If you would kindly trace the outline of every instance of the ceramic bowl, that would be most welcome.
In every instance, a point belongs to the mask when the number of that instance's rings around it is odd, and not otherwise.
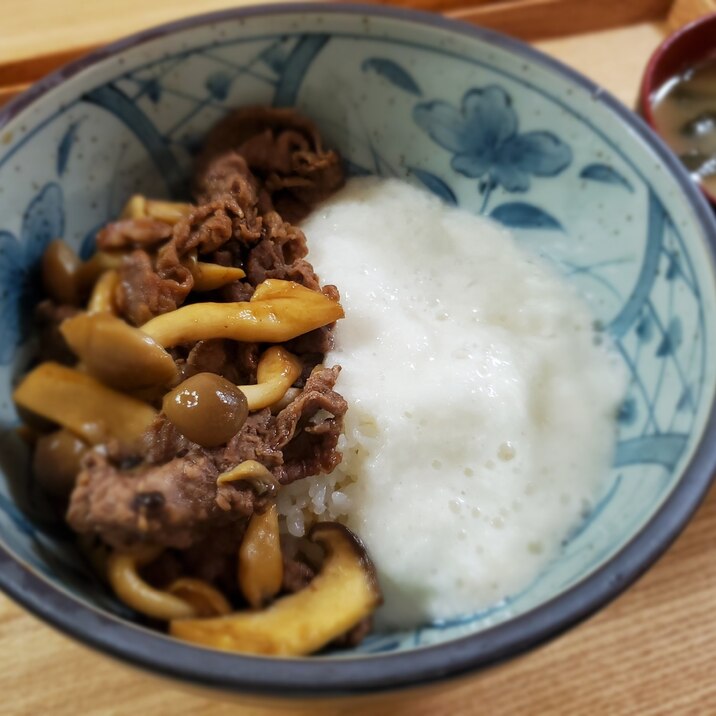
[[[670,79],[699,63],[716,54],[716,13],[698,19],[678,30],[666,38],[654,52],[650,59],[642,79],[639,101],[640,111],[649,125],[658,133],[658,128],[652,109],[652,96]],[[716,195],[699,185],[704,194],[716,210]]]
[[[65,632],[122,660],[181,680],[238,692],[287,696],[365,693],[433,682],[505,660],[560,633],[604,605],[644,571],[683,528],[710,484],[716,449],[712,402],[716,380],[716,297],[713,262],[714,219],[684,170],[641,120],[583,77],[515,40],[431,15],[369,6],[311,4],[258,7],[192,18],[133,36],[90,55],[44,79],[1,111],[0,133],[0,585],[21,604]],[[88,256],[97,227],[116,215],[131,192],[171,196],[181,193],[191,160],[207,129],[232,107],[249,104],[295,105],[318,122],[329,144],[339,148],[351,173],[400,177],[426,187],[447,202],[490,217],[509,227],[526,247],[542,255],[584,295],[601,327],[610,335],[631,377],[618,420],[618,442],[606,492],[563,546],[561,554],[528,588],[486,611],[405,632],[372,634],[359,648],[308,659],[268,660],[196,648],[134,624],[132,613],[114,599],[75,551],[72,535],[43,520],[29,476],[27,451],[14,431],[19,422],[10,398],[11,387],[33,356],[29,316],[36,297],[36,263],[49,240],[61,235]]]

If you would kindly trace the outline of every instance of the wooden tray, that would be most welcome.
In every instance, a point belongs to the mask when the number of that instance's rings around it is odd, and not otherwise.
[[[554,714],[716,714],[716,555],[710,553],[716,542],[716,495],[714,491],[672,551],[638,584],[588,622],[540,650],[436,696],[405,696],[387,706],[365,709],[347,704],[335,714],[369,713],[373,716],[442,716],[468,714],[523,716]],[[66,639],[0,595],[0,713],[16,716],[131,716],[142,714],[257,716],[272,713],[256,707],[244,707],[177,690],[176,686],[127,669]],[[629,104],[633,104],[644,64],[666,31],[668,10],[673,25],[713,8],[713,0],[686,0],[673,4],[660,0],[506,0],[477,2],[472,9],[456,8],[453,0],[417,0],[424,3],[441,2],[448,11],[527,38],[553,36],[535,43],[539,48],[585,73]],[[8,96],[79,51],[132,31],[183,15],[238,4],[224,0],[123,0],[121,5],[100,0],[3,0],[3,19],[0,25],[0,95]],[[298,709],[298,716],[313,714],[313,709]]]

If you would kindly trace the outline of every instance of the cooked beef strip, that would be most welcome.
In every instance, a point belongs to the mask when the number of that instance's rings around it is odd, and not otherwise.
[[[304,562],[297,558],[289,558],[284,555],[283,564],[284,569],[282,583],[282,591],[293,593],[300,591],[310,583],[316,575],[314,569]]]
[[[337,648],[350,648],[356,646],[361,643],[366,636],[370,633],[373,627],[373,619],[371,615],[362,620],[347,632],[333,641],[330,646]]]
[[[248,281],[255,286],[270,278],[295,281],[313,290],[319,290],[320,284],[311,264],[303,258],[308,254],[305,235],[300,229],[282,220],[275,211],[264,215],[264,231],[262,240],[249,250],[245,266]]]
[[[228,150],[204,159],[202,169],[194,178],[194,193],[200,204],[210,202],[219,196],[228,195],[235,196],[243,207],[255,206],[260,203],[260,190],[257,180],[251,172],[243,156],[234,151]]]
[[[239,548],[243,538],[247,524],[247,520],[243,520],[219,529],[214,530],[203,539],[179,554],[179,558],[183,566],[184,573],[192,576],[218,585],[225,594],[238,596],[237,569],[237,561]]]
[[[348,407],[344,398],[333,389],[340,371],[339,365],[332,368],[315,368],[298,397],[275,417],[275,444],[281,446],[283,454],[283,464],[274,472],[282,484],[288,484],[307,476],[331,472],[340,462],[343,456],[336,449],[343,426],[343,419]],[[324,410],[327,416],[312,420]]]
[[[217,158],[233,151],[244,158],[250,171],[259,179],[263,188],[269,195],[274,208],[288,221],[297,222],[307,215],[312,208],[342,186],[345,180],[341,161],[336,152],[324,149],[320,135],[314,123],[290,108],[249,107],[234,111],[221,120],[209,134],[197,162],[195,178],[195,192],[204,200],[217,190],[224,190],[227,185],[226,180],[217,184]]]
[[[105,251],[122,250],[137,248],[150,248],[164,242],[172,236],[172,225],[149,218],[139,218],[135,219],[123,219],[107,224],[97,233],[96,240],[97,249]]]
[[[79,534],[99,534],[106,543],[120,549],[143,543],[180,548],[187,548],[214,529],[250,517],[254,506],[254,494],[248,486],[216,485],[218,471],[209,455],[196,450],[158,466],[143,465],[127,472],[118,469],[96,450],[87,456],[72,494],[67,516],[70,526]]]
[[[130,323],[136,326],[140,326],[155,316],[174,310],[183,302],[194,284],[191,275],[187,270],[180,284],[175,278],[162,278],[154,269],[151,256],[145,251],[137,249],[125,258],[120,269],[120,282],[115,295],[115,300],[119,313]]]
[[[200,372],[208,372],[215,373],[238,385],[252,384],[256,382],[256,375],[259,357],[259,344],[247,342],[247,343],[218,339],[198,341],[190,351],[186,359],[186,368],[183,372],[184,379]]]

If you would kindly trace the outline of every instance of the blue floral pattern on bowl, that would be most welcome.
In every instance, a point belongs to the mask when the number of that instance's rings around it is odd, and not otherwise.
[[[24,211],[19,240],[12,232],[0,230],[0,364],[10,363],[18,346],[28,337],[32,321],[32,310],[40,295],[38,283],[38,270],[41,257],[50,241],[63,235],[64,229],[64,217],[61,187],[54,183],[48,183],[32,200]]]
[[[484,88],[472,88],[463,95],[459,110],[446,102],[439,101],[418,104],[413,111],[414,121],[428,133],[435,142],[454,154],[451,164],[453,170],[472,179],[486,177],[485,187],[501,185],[509,192],[527,192],[530,187],[530,175],[545,177],[556,176],[570,164],[572,156],[570,148],[551,132],[539,131],[518,134],[518,119],[508,94],[500,86],[492,85]]]
[[[185,34],[160,36],[105,60],[5,122],[0,153],[0,361],[0,450],[15,456],[0,482],[0,540],[19,558],[50,581],[63,583],[79,600],[125,615],[126,611],[89,577],[70,544],[45,531],[13,505],[12,486],[27,479],[26,454],[10,428],[18,422],[10,400],[11,383],[32,351],[25,330],[33,273],[46,242],[60,234],[87,254],[96,227],[116,214],[130,192],[182,196],[192,157],[209,127],[234,106],[249,104],[295,105],[316,119],[329,143],[341,150],[350,173],[402,177],[423,185],[446,201],[485,214],[513,229],[519,241],[543,257],[579,288],[615,345],[632,378],[618,420],[618,443],[609,488],[568,541],[560,558],[522,593],[508,597],[485,612],[403,633],[372,635],[360,648],[360,653],[385,653],[443,642],[480,630],[531,610],[586,578],[637,534],[675,488],[704,431],[716,385],[713,325],[716,297],[705,228],[664,163],[599,98],[547,66],[531,65],[493,41],[451,36],[421,24],[406,28],[376,15],[368,24],[359,15],[315,10],[200,25]]]

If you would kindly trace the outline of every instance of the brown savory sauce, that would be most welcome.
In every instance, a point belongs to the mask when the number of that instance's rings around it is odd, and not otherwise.
[[[652,108],[657,129],[680,158],[694,179],[698,181],[711,193],[716,195],[716,56],[689,69],[666,82],[652,97]]]

